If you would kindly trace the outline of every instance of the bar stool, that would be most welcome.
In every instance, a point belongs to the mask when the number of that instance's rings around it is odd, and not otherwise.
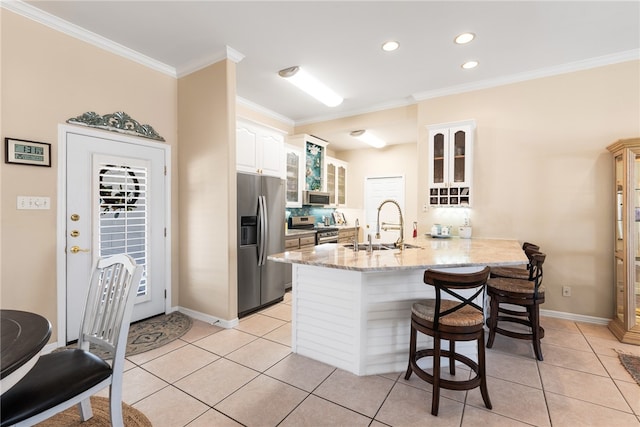
[[[408,380],[413,372],[423,380],[433,385],[431,414],[437,416],[438,412],[440,388],[455,390],[468,390],[479,386],[485,405],[488,409],[492,408],[487,388],[485,362],[483,318],[483,308],[472,301],[478,297],[483,300],[485,286],[491,269],[486,266],[483,270],[473,273],[454,273],[432,270],[424,271],[424,282],[435,287],[435,298],[414,303],[412,307],[410,339],[410,350],[409,361],[405,379]],[[472,369],[476,375],[471,379],[455,381],[441,378],[441,357],[448,358],[450,375],[455,375],[455,361],[463,363]],[[456,341],[473,341],[477,341],[478,355],[478,363],[454,350]],[[433,338],[433,348],[416,351],[417,331]],[[418,366],[418,360],[430,356],[433,360],[433,374],[428,373]],[[441,340],[449,340],[449,350],[442,350]],[[453,299],[442,299],[442,293],[448,294]]]
[[[491,277],[498,277],[513,278],[525,280],[532,280],[530,265],[531,267],[531,254],[535,253],[540,251],[540,247],[534,243],[524,242],[522,248],[529,261],[525,268],[519,267],[491,267]]]
[[[531,340],[536,358],[541,361],[543,360],[540,340],[544,337],[544,330],[540,325],[539,307],[545,300],[545,289],[542,285],[543,271],[542,267],[547,255],[538,251],[531,254],[530,280],[513,278],[498,277],[489,279],[487,283],[487,293],[490,298],[490,313],[487,322],[489,333],[486,348],[492,348],[496,333],[514,338]],[[509,322],[524,325],[530,327],[530,332],[520,332],[499,327],[497,322]],[[523,307],[523,310],[504,307],[500,304],[508,304]]]

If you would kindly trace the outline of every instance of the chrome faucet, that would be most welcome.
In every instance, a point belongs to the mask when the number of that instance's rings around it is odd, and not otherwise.
[[[387,199],[382,202],[379,206],[377,210],[377,218],[376,239],[380,239],[380,228],[385,231],[392,230],[399,230],[400,234],[399,238],[395,243],[396,247],[402,250],[404,249],[404,222],[403,217],[400,206],[396,201],[391,199]],[[392,203],[397,207],[399,215],[399,224],[389,223],[380,223],[380,212],[382,207],[388,203]]]
[[[353,247],[354,251],[357,252],[359,251],[358,236],[359,220],[356,218],[354,226],[355,231]]]

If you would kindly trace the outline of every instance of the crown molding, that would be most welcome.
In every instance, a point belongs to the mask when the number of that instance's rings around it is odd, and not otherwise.
[[[411,96],[418,101],[484,89],[531,80],[590,69],[640,59],[640,49],[635,49],[627,51],[569,63],[558,66],[550,67],[512,75],[504,77],[466,84],[454,86],[428,91],[416,93]]]
[[[186,64],[185,66],[181,67],[177,70],[176,76],[180,78],[195,72],[225,59],[228,59],[235,63],[238,63],[244,59],[245,55],[234,49],[229,46],[224,46],[226,47],[222,50],[207,56],[199,58]]]
[[[272,118],[290,126],[295,126],[297,123],[293,120],[287,117],[266,108],[260,105],[241,97],[236,96],[236,103],[245,107],[253,111]]]
[[[176,77],[176,72],[175,68],[151,58],[131,49],[62,19],[41,10],[19,0],[2,0],[0,6],[5,9],[37,22],[75,38],[86,42],[115,54],[126,58],[167,75]]]

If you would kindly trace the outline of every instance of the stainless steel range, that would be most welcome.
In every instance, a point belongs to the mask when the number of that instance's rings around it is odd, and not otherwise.
[[[330,226],[316,226],[314,216],[292,216],[290,229],[303,229],[316,230],[316,245],[327,243],[338,243],[338,228]]]

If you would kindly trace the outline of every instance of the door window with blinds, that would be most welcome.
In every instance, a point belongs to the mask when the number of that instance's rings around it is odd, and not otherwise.
[[[99,257],[124,253],[130,255],[138,264],[143,266],[144,270],[138,291],[138,298],[148,296],[147,281],[148,227],[147,203],[148,199],[148,165],[144,164],[138,165],[129,164],[125,165],[102,160],[95,163],[98,170],[98,199],[99,219],[97,241],[95,247],[99,248]]]

